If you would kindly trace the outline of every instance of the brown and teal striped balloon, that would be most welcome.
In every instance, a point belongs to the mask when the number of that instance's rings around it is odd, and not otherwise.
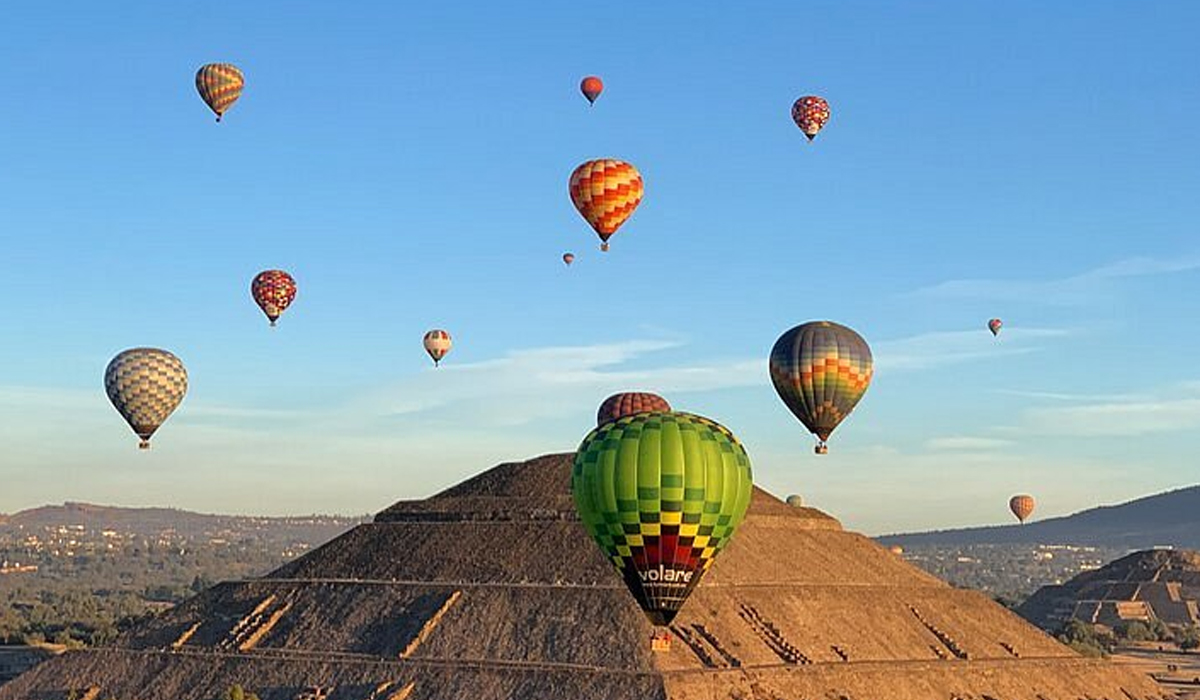
[[[817,453],[825,453],[825,443],[835,428],[848,416],[866,392],[872,378],[873,364],[871,352],[865,340],[850,328],[828,321],[817,321],[803,324],[788,331],[779,338],[772,349],[769,362],[770,377],[780,398],[805,427],[818,438]]]
[[[226,63],[213,63],[202,66],[197,72],[195,80],[197,89],[202,99],[216,115],[216,121],[220,122],[223,115],[240,97],[245,83],[243,74],[236,66]]]
[[[681,412],[646,412],[604,423],[587,435],[576,453],[572,474],[572,489],[577,510],[587,531],[623,577],[626,585],[654,625],[668,625],[719,553],[724,549],[746,514],[752,491],[751,463],[743,447],[730,431],[708,418]]]

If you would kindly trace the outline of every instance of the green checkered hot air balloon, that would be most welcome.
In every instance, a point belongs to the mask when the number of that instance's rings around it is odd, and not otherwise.
[[[654,625],[669,624],[719,552],[726,546],[746,514],[752,491],[751,465],[745,449],[729,430],[708,418],[681,412],[648,412],[623,417],[595,428],[583,441],[576,454],[572,474],[572,487],[576,508],[587,530],[622,576],[632,593]]]

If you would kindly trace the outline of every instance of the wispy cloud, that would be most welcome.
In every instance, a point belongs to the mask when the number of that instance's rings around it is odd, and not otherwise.
[[[1094,300],[1097,291],[1113,280],[1186,272],[1200,269],[1200,256],[1189,255],[1170,259],[1139,257],[1123,260],[1068,277],[1048,280],[999,279],[993,278],[951,280],[916,290],[910,295],[924,298],[985,300],[1064,305],[1079,305]]]
[[[1149,399],[1149,395],[1140,393],[1083,394],[1032,390],[1008,389],[993,389],[994,393],[1025,398],[1058,402],[1069,402],[1073,403],[1131,401],[1144,401]]]
[[[1070,335],[1071,331],[1066,329],[1026,328],[1014,327],[1005,329],[1004,342],[993,342],[985,329],[973,330],[933,332],[895,340],[878,342],[873,353],[879,371],[919,370],[953,363],[1030,353],[1040,349],[1039,341]]]
[[[454,406],[464,407],[473,419],[515,425],[563,413],[565,406],[581,405],[590,407],[607,393],[628,389],[654,391],[668,395],[758,385],[767,380],[764,359],[712,360],[690,364],[632,368],[627,365],[654,353],[681,347],[682,342],[637,340],[607,344],[515,350],[503,357],[478,363],[453,365],[430,370],[362,398],[359,402],[377,413],[392,415],[413,414]]]
[[[1065,407],[1028,409],[1023,415],[1026,433],[1073,437],[1112,436],[1126,437],[1200,429],[1200,398],[1182,397],[1149,401],[1109,402]]]
[[[1010,440],[973,436],[946,436],[928,439],[925,444],[926,449],[939,452],[960,451],[987,451],[1001,449],[1012,444]]]

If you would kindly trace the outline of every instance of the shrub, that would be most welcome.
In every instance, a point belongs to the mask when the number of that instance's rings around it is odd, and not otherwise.
[[[1150,627],[1144,623],[1139,621],[1135,621],[1127,625],[1123,631],[1123,636],[1126,640],[1135,642],[1144,641],[1153,641],[1157,639],[1156,635],[1152,631]]]

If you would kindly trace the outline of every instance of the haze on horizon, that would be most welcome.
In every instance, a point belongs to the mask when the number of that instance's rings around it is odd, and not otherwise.
[[[1011,493],[1036,492],[1040,518],[1195,483],[1200,421],[1200,374],[1187,363],[1199,343],[1200,246],[1195,239],[1199,96],[1195,34],[1200,6],[1182,2],[1092,3],[1086,9],[1020,0],[999,7],[939,0],[916,7],[824,2],[789,5],[751,0],[737,7],[618,4],[597,24],[593,6],[470,3],[418,6],[207,2],[196,6],[138,3],[120,14],[96,5],[10,7],[0,66],[8,106],[0,133],[0,318],[0,512],[67,500],[253,514],[375,511],[396,500],[427,495],[497,463],[576,448],[603,397],[622,388],[659,391],[676,407],[720,419],[746,443],[760,485],[782,496],[796,492],[857,530],[886,532],[1005,522]],[[859,330],[876,354],[876,380],[822,457],[771,388],[765,358],[780,332],[809,319],[832,319]],[[104,396],[101,373],[114,353],[140,344],[168,348],[187,363],[192,386],[146,455]],[[611,156],[634,162],[646,179],[646,200],[604,253],[567,198],[566,178],[581,160]],[[247,91],[219,126],[195,94],[191,75],[206,61],[234,61],[246,71]],[[301,287],[296,302],[273,331],[247,296],[251,276],[272,266],[291,270]],[[805,93],[828,97],[834,117],[810,145],[788,117],[792,100]],[[421,333],[436,326],[452,332],[456,349],[436,371],[421,351]],[[576,90],[583,75],[603,75],[606,93],[591,109]],[[992,315],[1005,319],[999,340],[983,327]]]

